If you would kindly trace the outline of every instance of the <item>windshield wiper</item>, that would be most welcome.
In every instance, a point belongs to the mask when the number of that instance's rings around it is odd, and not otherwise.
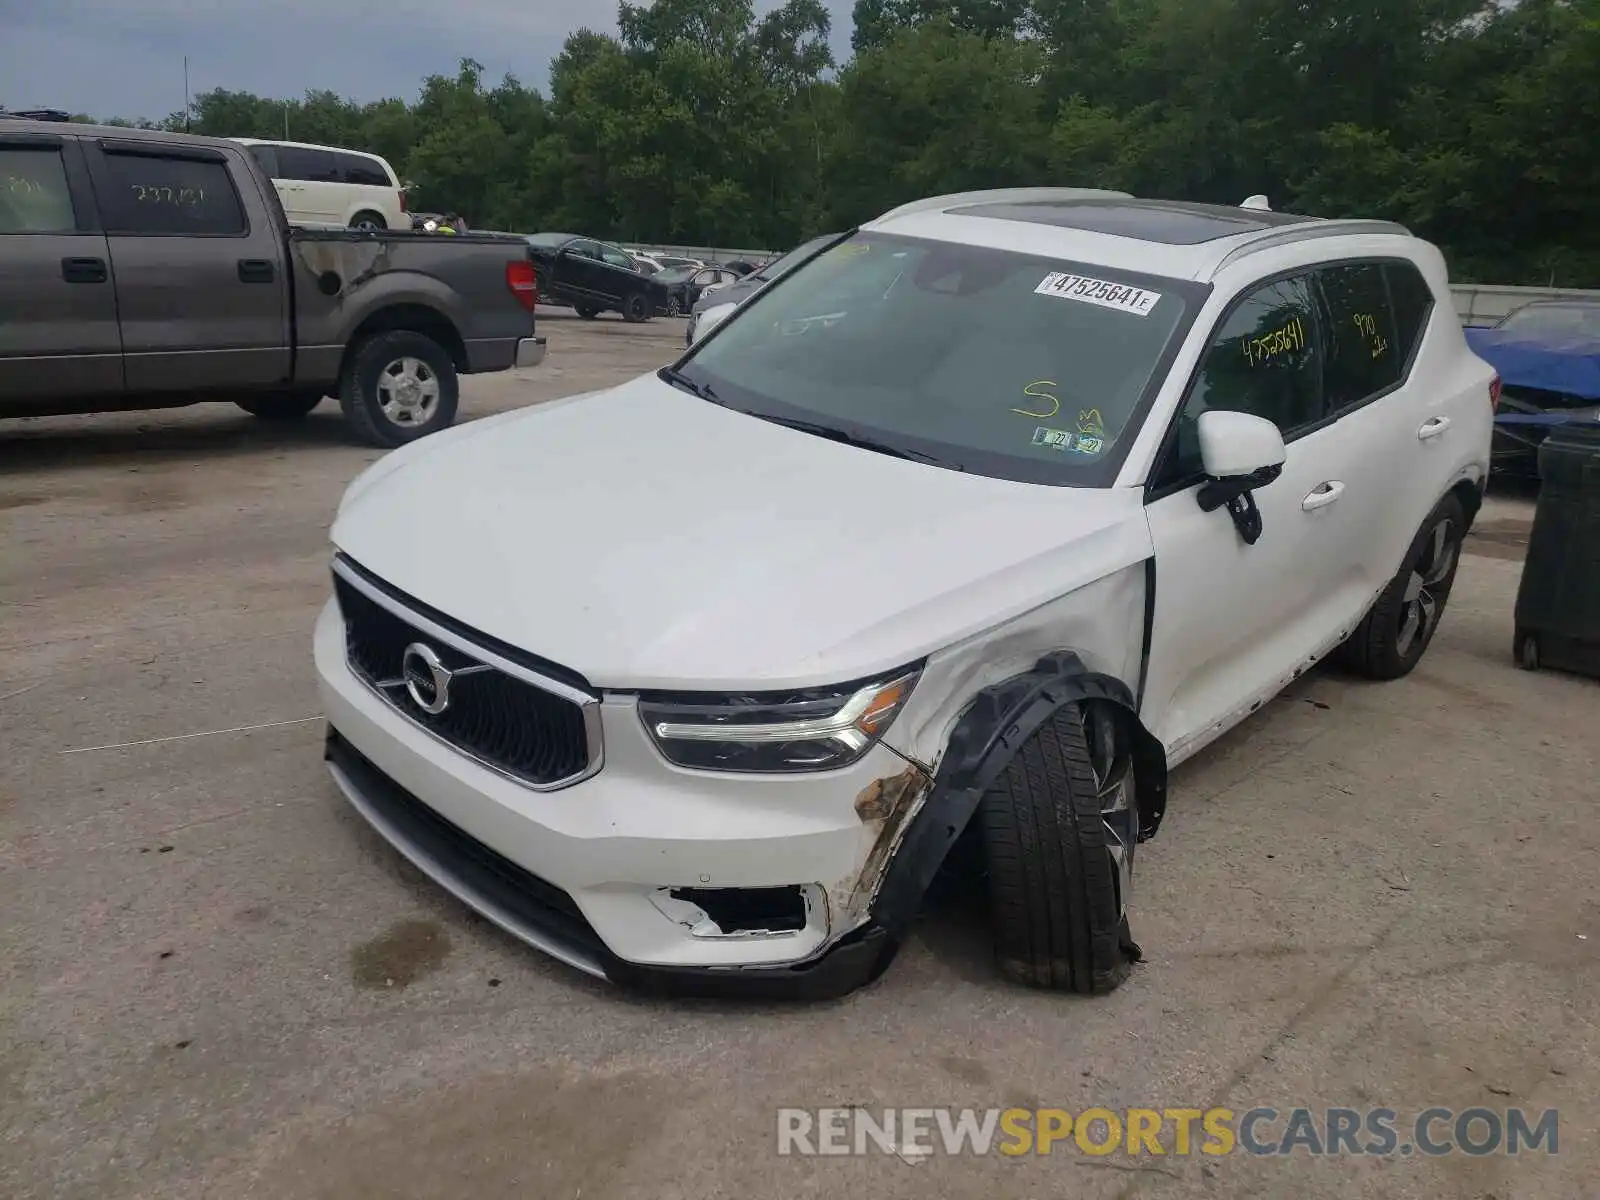
[[[904,448],[821,423],[762,414],[750,414],[780,425],[829,440],[883,454],[887,456],[913,461],[961,472],[965,470],[960,464],[918,451]]]
[[[664,367],[658,373],[659,377],[670,384],[699,398],[715,404],[725,405],[725,402],[718,398],[714,390],[708,385],[695,382],[673,367]]]

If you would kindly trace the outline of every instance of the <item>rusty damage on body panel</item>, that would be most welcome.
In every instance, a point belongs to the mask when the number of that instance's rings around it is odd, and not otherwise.
[[[373,276],[390,270],[390,246],[386,241],[372,240],[302,241],[295,244],[303,265],[320,281],[331,274],[341,281],[341,292],[357,286]]]
[[[874,780],[857,795],[854,808],[864,825],[877,827],[872,843],[860,869],[853,880],[844,880],[838,890],[839,908],[851,912],[858,911],[872,901],[908,823],[933,781],[929,773],[916,764],[909,764],[903,771]]]

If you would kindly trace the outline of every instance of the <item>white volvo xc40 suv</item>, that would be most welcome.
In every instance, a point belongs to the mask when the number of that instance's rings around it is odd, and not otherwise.
[[[1325,220],[1063,188],[950,195],[907,205],[861,227],[762,292],[671,366],[618,387],[464,425],[389,453],[351,484],[333,527],[335,594],[317,624],[315,647],[333,777],[358,811],[430,877],[513,934],[579,969],[628,984],[831,995],[883,971],[936,871],[963,835],[988,879],[999,970],[1030,985],[1093,993],[1116,987],[1140,955],[1127,925],[1134,853],[1162,817],[1167,773],[1328,654],[1377,679],[1409,672],[1437,629],[1486,476],[1498,379],[1464,344],[1438,250],[1390,223]]]

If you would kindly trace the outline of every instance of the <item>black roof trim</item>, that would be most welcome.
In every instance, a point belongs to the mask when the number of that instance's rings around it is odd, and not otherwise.
[[[1055,226],[1170,245],[1192,245],[1280,226],[1314,223],[1321,219],[1297,214],[1196,203],[1134,199],[1087,199],[1028,203],[977,204],[950,210],[951,214]]]

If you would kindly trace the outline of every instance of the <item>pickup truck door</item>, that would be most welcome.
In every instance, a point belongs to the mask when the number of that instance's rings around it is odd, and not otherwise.
[[[286,381],[290,372],[290,320],[284,258],[284,235],[260,189],[270,185],[247,166],[242,152],[195,145],[107,138],[84,147],[106,231],[121,322],[126,386],[129,392],[184,392],[267,387]]]
[[[121,392],[123,385],[123,362],[116,303],[106,239],[96,223],[93,195],[77,139],[56,134],[0,134],[0,314],[0,405],[25,413],[33,400]]]

